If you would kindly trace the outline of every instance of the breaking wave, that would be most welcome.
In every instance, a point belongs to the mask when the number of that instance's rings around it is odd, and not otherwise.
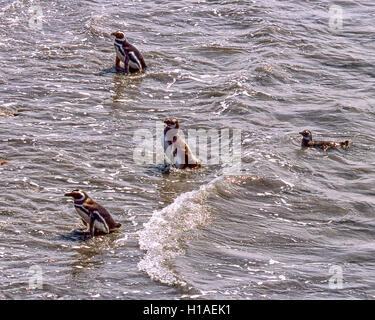
[[[173,259],[185,253],[186,241],[190,239],[198,228],[207,225],[210,220],[210,213],[206,201],[208,197],[212,195],[220,176],[211,181],[209,184],[202,186],[197,190],[184,193],[177,197],[174,202],[161,210],[156,210],[148,222],[144,224],[144,229],[138,232],[140,248],[146,252],[145,255],[138,264],[138,269],[148,274],[152,280],[158,281],[165,284],[185,287],[187,284],[184,280],[173,267]]]

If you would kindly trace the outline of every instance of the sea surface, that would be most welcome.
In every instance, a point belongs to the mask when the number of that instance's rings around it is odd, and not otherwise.
[[[0,0],[0,162],[0,266],[0,299],[375,299],[375,293],[375,149],[375,3],[371,0],[316,1],[278,0],[211,0],[150,1]],[[160,142],[157,130],[167,118],[178,118],[182,134],[196,129],[207,133],[240,132],[240,144],[230,143],[232,153],[237,146],[241,148],[240,169],[227,173],[228,163],[221,161],[193,170],[173,170],[167,175],[160,170]],[[63,194],[79,187],[105,207],[122,226],[119,232],[87,239],[73,231],[83,226],[73,207],[73,201]],[[147,72],[129,75],[114,72],[115,54],[111,32],[123,30],[129,41],[141,51],[148,65]],[[301,150],[299,131],[310,129],[315,139],[352,142],[349,150]],[[144,154],[151,154],[152,160],[144,163],[134,155],[145,145]],[[208,139],[207,148],[215,150],[220,140]],[[142,144],[137,139],[142,131],[145,135]]]

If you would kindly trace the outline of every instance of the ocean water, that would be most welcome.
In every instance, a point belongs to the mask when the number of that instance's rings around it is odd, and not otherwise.
[[[0,0],[0,161],[6,161],[0,168],[0,299],[373,299],[375,295],[374,161],[375,4],[371,1],[314,1],[216,0],[146,1]],[[157,130],[166,118],[177,118],[185,136],[191,130],[240,132],[241,166],[235,173],[226,172],[227,163],[208,164],[197,170],[173,170],[168,174],[162,174],[159,167],[160,147]],[[70,200],[63,193],[80,187],[110,211],[114,218],[123,225],[121,231],[85,240],[73,231],[82,226]],[[149,67],[145,73],[127,76],[113,72],[115,54],[111,32],[123,30],[130,41],[142,52]],[[299,130],[310,129],[316,139],[351,140],[350,150],[301,150]],[[153,161],[144,164],[135,159],[136,137],[142,131],[148,133],[148,151]],[[211,138],[207,146],[214,149],[220,141]]]

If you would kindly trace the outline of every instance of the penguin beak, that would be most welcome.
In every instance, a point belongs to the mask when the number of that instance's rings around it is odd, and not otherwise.
[[[65,193],[64,196],[73,196],[72,193]]]
[[[302,131],[298,133],[301,135],[305,135],[304,134]]]

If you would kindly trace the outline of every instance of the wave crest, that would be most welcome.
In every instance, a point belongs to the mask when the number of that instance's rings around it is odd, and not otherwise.
[[[215,187],[216,181],[220,178],[216,178],[208,184],[200,187],[198,190],[184,193],[177,197],[174,202],[161,210],[154,211],[153,215],[148,222],[144,224],[144,229],[138,232],[139,236],[139,244],[141,249],[146,251],[146,254],[138,264],[138,269],[147,273],[151,279],[170,285],[186,286],[187,284],[174,268],[172,259],[185,253],[186,241],[191,239],[197,229],[208,224],[210,220],[210,215],[207,204],[205,201],[212,193]]]

